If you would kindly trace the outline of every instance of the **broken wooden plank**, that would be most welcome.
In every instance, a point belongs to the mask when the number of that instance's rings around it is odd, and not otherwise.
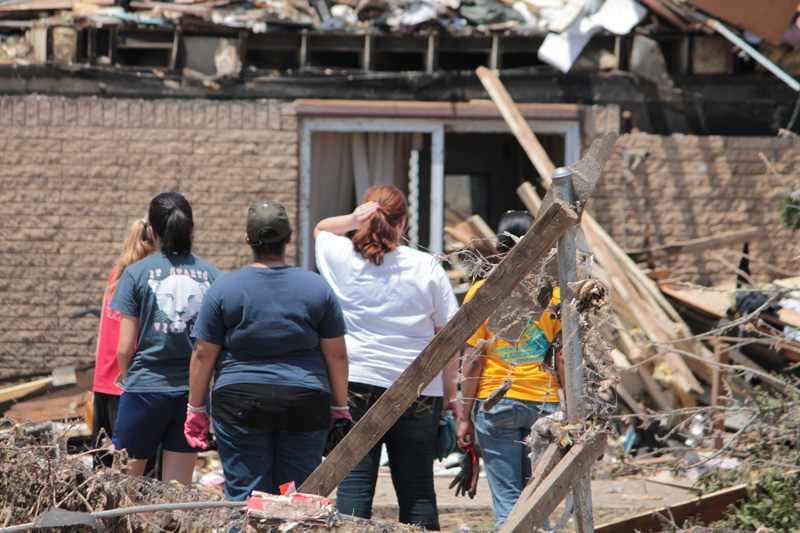
[[[300,487],[298,491],[326,496],[337,486],[413,402],[427,385],[436,378],[450,360],[462,348],[473,333],[513,289],[549,252],[558,240],[579,219],[570,207],[560,201],[539,217],[527,233],[533,238],[523,238],[495,268],[470,300],[461,307],[455,316],[434,338],[431,342],[380,398],[323,462]]]
[[[744,230],[734,231],[721,234],[647,248],[625,250],[632,260],[639,262],[661,259],[678,255],[726,247],[735,244],[745,242],[763,235],[767,232],[762,228],[751,227]]]
[[[567,454],[567,448],[562,447],[556,443],[552,443],[546,449],[539,460],[533,467],[531,477],[508,516],[507,521],[511,520],[515,522],[519,520],[524,520],[527,507],[526,502],[530,499],[534,492]]]
[[[86,402],[91,400],[91,392],[85,392],[78,395],[27,401],[14,404],[4,415],[20,423],[27,422],[37,423],[48,421],[56,421],[84,417]]]
[[[41,389],[53,383],[53,376],[48,377],[39,379],[26,383],[24,383],[1,389],[0,390],[0,403],[23,397],[31,393]]]
[[[659,283],[658,285],[661,291],[669,297],[685,307],[715,320],[726,318],[726,313],[722,310],[708,304],[701,300],[699,292],[695,290],[687,290],[679,288],[673,283]]]
[[[496,234],[488,224],[478,215],[473,215],[467,218],[466,222],[470,227],[475,234],[479,235],[483,238],[490,239],[496,236]]]
[[[522,504],[518,501],[499,533],[529,533],[542,524],[565,497],[582,480],[592,464],[604,454],[607,440],[607,434],[603,433],[586,434],[586,440],[573,446],[544,480]]]
[[[671,526],[680,526],[687,518],[692,517],[706,523],[710,523],[723,517],[728,507],[747,497],[747,484],[741,484],[676,504],[601,525],[595,528],[595,533],[629,533],[633,531],[638,531],[642,533],[653,533],[663,531],[665,523]]]
[[[555,167],[547,154],[535,136],[503,85],[495,73],[485,67],[481,66],[476,69],[476,73],[487,92],[495,103],[502,116],[528,156],[539,174],[545,187],[549,187]]]
[[[717,407],[724,408],[727,404],[726,396],[722,394],[727,376],[727,371],[723,370],[720,366],[713,367],[713,379],[711,391],[711,407]],[[716,362],[721,364],[728,364],[729,360],[729,356],[727,352],[730,346],[722,342],[716,342],[714,345],[714,353]],[[718,450],[723,447],[724,418],[720,416],[714,425],[715,436],[714,439],[714,448]]]
[[[460,223],[453,227],[448,225],[443,228],[445,232],[471,249],[485,257],[496,255],[497,251],[494,243],[490,238],[486,238],[474,231],[471,226],[466,221]]]
[[[627,304],[635,314],[639,325],[648,337],[654,342],[666,342],[675,340],[674,335],[670,335],[663,329],[669,325],[665,322],[659,322],[653,317],[652,306],[648,306],[634,286],[629,277],[614,258],[609,246],[601,239],[591,238],[590,242],[597,261],[606,269],[615,275],[620,282],[627,287]],[[693,392],[699,395],[703,393],[703,389],[694,374],[680,355],[670,351],[664,351],[663,357],[680,382],[682,389],[687,392]],[[593,231],[587,231],[587,237],[596,235]]]

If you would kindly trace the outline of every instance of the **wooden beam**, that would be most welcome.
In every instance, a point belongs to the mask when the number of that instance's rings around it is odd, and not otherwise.
[[[429,118],[498,119],[502,117],[496,106],[489,100],[475,100],[468,102],[440,102],[368,100],[346,100],[296,99],[295,104],[298,116],[325,116],[407,118]],[[580,104],[519,104],[519,110],[525,118],[531,120],[580,120],[586,106]],[[435,42],[435,36],[431,33],[430,39]]]
[[[648,338],[656,342],[665,342],[674,340],[674,335],[670,335],[664,329],[669,324],[659,322],[653,315],[652,309],[640,295],[630,278],[615,259],[610,247],[604,240],[596,238],[596,233],[590,224],[587,228],[587,238],[591,235],[590,242],[597,261],[625,287],[626,293],[626,302],[637,318],[639,324]],[[664,359],[675,374],[685,392],[703,393],[703,389],[695,376],[681,356],[675,352],[665,351],[663,355]]]
[[[684,32],[694,32],[694,26],[686,22],[679,17],[662,4],[659,0],[641,0],[645,6],[667,21],[673,24],[678,29]]]
[[[51,376],[26,383],[0,389],[0,403],[23,397],[31,393],[41,389],[52,383],[54,378]]]
[[[695,517],[703,523],[709,523],[722,518],[728,507],[747,497],[747,484],[741,484],[733,487],[715,492],[686,501],[643,513],[627,518],[604,524],[595,528],[595,533],[629,533],[633,531],[638,531],[642,533],[653,533],[663,531],[665,523],[668,519],[679,527],[688,517]]]
[[[602,456],[606,447],[607,437],[605,433],[586,434],[586,440],[572,447],[564,457],[529,497],[521,507],[518,503],[514,510],[519,507],[518,512],[508,518],[499,533],[529,533],[542,524],[565,497],[584,477],[596,460]]]
[[[481,324],[502,302],[519,282],[542,260],[568,228],[576,223],[578,218],[574,211],[565,203],[559,202],[539,217],[527,233],[530,237],[522,239],[493,271],[471,299],[461,307],[453,319],[436,335],[432,341],[370,409],[325,460],[300,487],[298,491],[326,496],[336,487],[388,430],[427,385],[435,378]]]
[[[497,251],[491,240],[485,240],[479,235],[473,233],[470,226],[465,222],[459,223],[456,227],[444,226],[444,232],[448,234],[456,240],[461,242],[470,249],[485,257],[496,255]],[[463,223],[470,231],[465,231],[460,227]]]
[[[466,222],[474,232],[484,238],[491,238],[496,236],[496,232],[478,215],[471,215],[466,221]]]
[[[726,398],[723,394],[724,382],[727,377],[727,371],[716,365],[713,369],[713,379],[711,391],[711,407],[717,407],[724,408],[727,404]],[[727,352],[729,345],[722,342],[718,342],[714,344],[714,354],[717,363],[724,364],[729,364],[729,356]],[[719,416],[714,427],[715,432],[714,443],[714,448],[718,450],[723,447],[724,420],[724,416]]]
[[[487,92],[495,103],[501,114],[539,174],[545,187],[549,187],[552,175],[555,169],[554,165],[525,120],[517,107],[495,73],[482,66],[476,69],[476,73]]]
[[[527,524],[528,522],[526,513],[528,506],[528,502],[535,491],[559,463],[566,455],[567,449],[560,446],[556,443],[552,443],[547,448],[533,468],[531,477],[528,483],[521,493],[516,503],[507,517],[506,524],[510,521],[513,523],[521,522]],[[529,529],[533,530],[532,523]]]
[[[85,412],[85,405],[91,398],[91,392],[85,392],[78,395],[33,400],[14,404],[4,415],[19,422],[28,422],[37,423],[51,420],[56,421],[83,417]]]
[[[745,242],[763,235],[767,232],[762,228],[753,228],[721,234],[643,249],[626,250],[627,254],[636,262],[642,262],[650,260],[661,259],[678,255],[725,247],[735,244]]]

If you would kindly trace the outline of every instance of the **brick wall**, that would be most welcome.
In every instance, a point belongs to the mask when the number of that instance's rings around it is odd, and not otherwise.
[[[800,166],[800,142],[797,138],[664,136],[634,133],[620,136],[588,208],[625,249],[645,246],[648,227],[650,232],[649,245],[657,245],[718,234],[752,226],[763,228],[768,233],[765,237],[750,243],[751,271],[759,281],[767,281],[800,271],[800,263],[793,260],[800,252],[795,235],[783,227],[780,218],[780,201],[790,192],[759,157],[762,152],[790,187],[798,188],[796,174]],[[742,244],[726,248],[659,260],[659,266],[671,267],[674,277],[703,284],[711,284],[735,278],[733,271],[738,265],[741,256]],[[644,149],[650,153],[633,173],[633,180],[629,181],[622,174],[625,149]]]
[[[241,102],[198,100],[122,100],[83,98],[0,97],[0,333],[0,380],[60,366],[91,364],[98,321],[94,316],[70,320],[67,314],[89,307],[100,307],[104,286],[130,221],[145,215],[151,197],[170,189],[186,195],[193,207],[196,228],[194,251],[226,271],[245,265],[251,256],[243,244],[244,219],[248,205],[264,196],[284,203],[293,218],[297,213],[298,144],[294,105],[271,100]],[[295,249],[290,247],[290,261],[294,261]]]
[[[195,251],[228,272],[249,262],[249,251],[242,245],[246,207],[263,196],[282,201],[296,221],[298,190],[298,127],[293,104],[272,100],[252,101],[79,99],[23,97],[0,97],[0,366],[0,381],[61,366],[92,363],[98,320],[92,316],[70,321],[68,313],[100,305],[104,285],[130,220],[143,216],[151,196],[170,189],[184,193],[193,205],[196,224]],[[778,203],[788,192],[759,158],[759,151],[775,163],[774,168],[794,188],[799,146],[796,139],[673,136],[665,137],[636,133],[621,136],[588,208],[624,248],[644,247],[647,230],[651,246],[704,236],[754,225],[768,229],[767,237],[751,244],[753,274],[763,280],[786,276],[775,268],[796,272],[799,251],[791,232],[781,227]],[[706,284],[728,279],[739,260],[738,247],[662,260],[680,278]],[[630,182],[622,175],[623,155],[628,147],[649,151]],[[289,260],[294,261],[296,250],[292,245]]]

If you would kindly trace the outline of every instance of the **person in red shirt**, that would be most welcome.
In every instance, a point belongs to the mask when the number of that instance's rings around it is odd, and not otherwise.
[[[131,224],[123,246],[123,250],[117,259],[108,281],[103,300],[97,348],[93,389],[92,442],[95,448],[100,448],[104,439],[110,440],[112,436],[122,390],[115,382],[120,374],[117,356],[120,322],[120,313],[108,307],[123,271],[132,264],[153,253],[153,243],[147,231],[148,222],[144,219],[138,219]],[[112,463],[112,454],[95,454],[95,466],[103,465],[110,467]]]

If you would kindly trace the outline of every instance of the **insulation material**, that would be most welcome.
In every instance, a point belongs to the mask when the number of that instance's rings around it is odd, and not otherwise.
[[[588,18],[582,18],[577,21],[566,31],[560,34],[549,33],[542,44],[538,52],[539,59],[557,68],[563,72],[568,72],[592,36],[603,29]]]
[[[723,21],[731,23],[743,29],[754,33],[773,45],[779,45],[787,28],[791,22],[798,6],[798,0],[770,0],[766,2],[756,2],[752,0],[686,0],[687,2],[700,8]]]
[[[594,21],[608,31],[618,35],[628,34],[647,14],[647,9],[636,2],[632,0],[607,0],[602,6],[598,12],[591,17]]]

